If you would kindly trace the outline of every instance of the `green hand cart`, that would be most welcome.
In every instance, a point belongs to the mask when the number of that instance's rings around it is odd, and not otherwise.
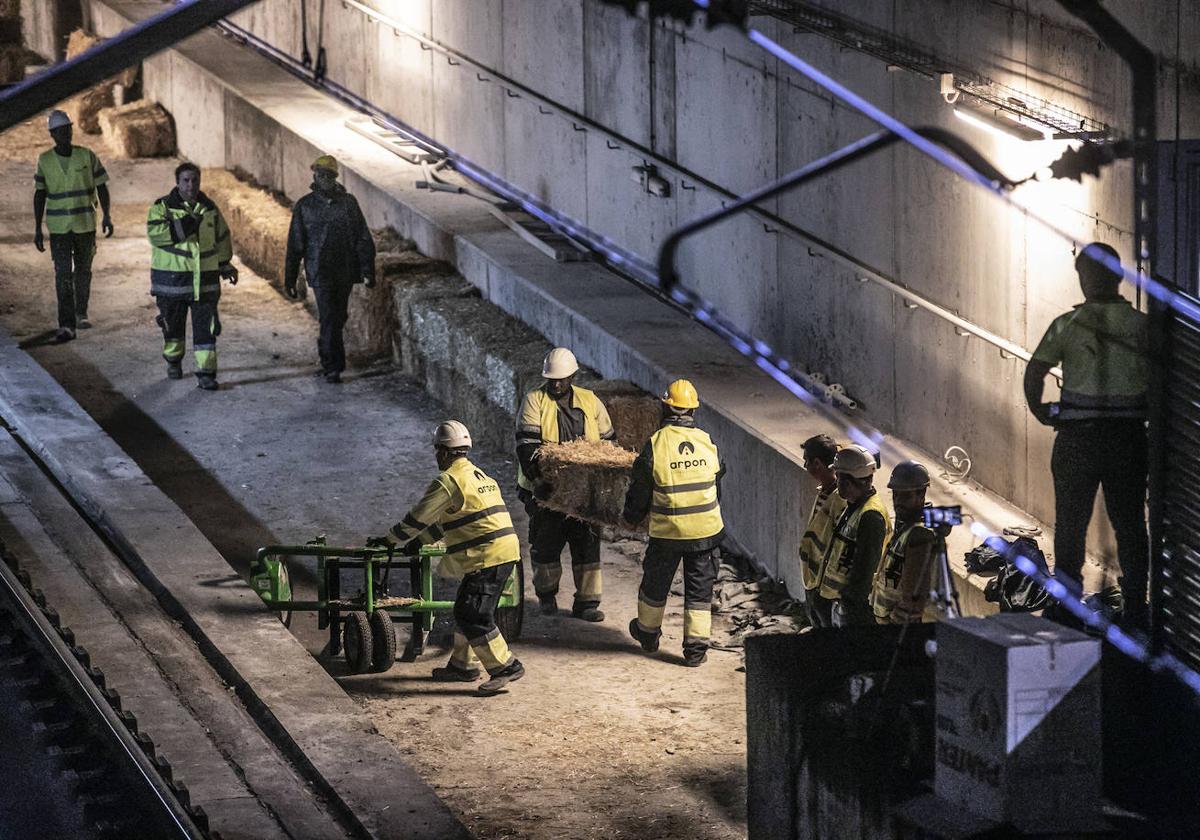
[[[397,639],[395,623],[409,624],[412,629],[400,659],[411,662],[424,651],[425,636],[432,628],[435,613],[452,611],[454,601],[434,600],[432,561],[445,554],[442,544],[423,545],[417,555],[402,555],[384,539],[372,539],[363,547],[339,547],[327,545],[323,536],[303,545],[271,545],[260,548],[251,567],[250,585],[287,626],[294,612],[317,612],[318,629],[328,629],[330,641],[326,652],[334,656],[341,650],[351,673],[386,672],[396,660]],[[496,623],[505,638],[512,641],[520,637],[523,624],[524,588],[524,563],[518,562],[506,583],[496,611]],[[317,598],[313,601],[294,600],[288,564],[306,556],[316,559]],[[359,589],[354,595],[343,595],[343,571],[361,572]],[[401,588],[407,589],[406,594],[395,594]]]

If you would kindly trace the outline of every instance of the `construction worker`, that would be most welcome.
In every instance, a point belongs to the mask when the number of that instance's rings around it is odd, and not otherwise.
[[[39,252],[44,252],[43,216],[50,234],[50,246],[55,272],[58,326],[55,337],[59,343],[73,339],[77,328],[85,329],[91,326],[88,316],[92,263],[96,248],[96,223],[94,206],[98,200],[102,213],[102,228],[107,239],[113,235],[106,170],[93,152],[85,147],[73,145],[73,127],[69,116],[61,110],[53,110],[49,116],[48,127],[55,146],[39,155],[35,177],[34,207],[35,223],[34,245]]]
[[[675,380],[662,396],[662,423],[635,459],[622,517],[633,526],[648,517],[649,542],[643,561],[643,577],[638,594],[638,615],[629,625],[630,634],[648,654],[658,650],[666,602],[676,570],[682,561],[684,572],[684,664],[695,668],[705,662],[711,631],[712,594],[719,566],[718,548],[725,535],[719,500],[719,483],[725,471],[716,446],[709,435],[695,426],[694,414],[699,405],[697,391],[689,380]]]
[[[923,516],[930,479],[928,470],[917,461],[905,460],[893,469],[888,485],[892,492],[895,517],[895,531],[888,542],[873,578],[869,603],[878,624],[920,623],[930,594],[930,572],[937,535],[923,524]]]
[[[318,350],[321,368],[319,372],[330,383],[339,383],[346,366],[343,330],[348,318],[348,305],[353,286],[361,282],[369,289],[375,286],[375,245],[358,203],[337,180],[339,168],[336,158],[322,154],[312,163],[313,181],[310,193],[302,197],[294,206],[288,240],[285,269],[285,291],[292,300],[298,297],[297,281],[300,264],[303,259],[307,285],[313,289],[319,314]]]
[[[838,450],[836,443],[830,436],[822,434],[810,438],[802,444],[804,470],[818,483],[818,493],[810,513],[807,526],[802,538],[799,551],[802,583],[804,587],[806,611],[811,627],[832,627],[831,609],[833,604],[819,594],[819,578],[821,565],[832,535],[834,526],[846,506],[846,502],[837,492],[837,478],[831,467]]]
[[[1080,251],[1074,266],[1086,301],[1053,321],[1027,364],[1024,380],[1025,397],[1036,420],[1057,430],[1051,461],[1056,501],[1055,538],[1055,576],[1079,597],[1087,531],[1098,486],[1103,486],[1106,510],[1116,536],[1125,619],[1134,626],[1145,625],[1147,614],[1148,547],[1144,509],[1147,484],[1146,388],[1149,376],[1148,349],[1148,318],[1120,295],[1119,257],[1113,247],[1093,242]],[[1059,363],[1063,371],[1060,403],[1042,403],[1044,377]]]
[[[869,601],[872,580],[891,532],[891,524],[885,507],[873,485],[876,466],[875,456],[862,446],[853,444],[840,449],[831,465],[836,477],[838,494],[846,501],[846,507],[837,521],[823,560],[819,578],[819,595],[833,602],[831,616],[834,627],[875,624]]]
[[[468,429],[459,421],[449,420],[437,425],[432,439],[439,473],[418,503],[389,531],[388,540],[414,554],[421,544],[443,539],[446,545],[442,569],[452,568],[462,576],[453,611],[456,627],[451,657],[446,667],[433,669],[434,680],[472,682],[480,678],[480,661],[491,677],[477,688],[481,695],[499,694],[508,683],[524,676],[523,665],[515,658],[496,625],[494,615],[503,587],[520,559],[520,544],[497,483],[467,458],[472,442]]]
[[[230,231],[217,206],[200,190],[201,174],[196,164],[184,162],[175,169],[176,186],[170,193],[154,202],[148,211],[147,228],[152,250],[151,293],[156,299],[160,314],[155,319],[164,337],[163,356],[167,363],[167,376],[171,379],[182,379],[182,360],[185,353],[187,318],[191,314],[194,358],[199,389],[210,391],[218,388],[216,339],[220,332],[218,309],[221,278],[236,286],[239,272],[231,263],[233,252]]]
[[[602,591],[599,536],[589,523],[544,507],[537,499],[545,497],[551,488],[541,476],[536,455],[541,444],[565,442],[582,438],[588,440],[612,440],[615,435],[607,409],[593,392],[572,384],[579,368],[576,358],[570,350],[559,347],[550,351],[544,359],[542,374],[546,385],[525,395],[517,418],[516,439],[519,495],[529,516],[529,537],[534,583],[542,615],[557,614],[557,597],[561,576],[561,555],[564,547],[569,545],[575,588],[572,616],[596,623],[604,619],[604,613],[599,609]]]

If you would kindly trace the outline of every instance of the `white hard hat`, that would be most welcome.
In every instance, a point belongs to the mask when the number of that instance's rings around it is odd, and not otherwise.
[[[433,442],[435,446],[450,449],[470,448],[472,444],[470,433],[464,424],[456,420],[447,420],[439,424],[434,431]]]
[[[54,110],[49,114],[48,123],[48,130],[53,130],[60,127],[73,125],[70,118],[63,110]]]
[[[875,473],[876,467],[875,457],[868,449],[856,444],[851,444],[839,449],[831,466],[833,472],[847,474],[855,478],[869,478]]]
[[[543,378],[552,380],[563,379],[573,375],[580,369],[576,357],[569,349],[558,347],[550,351],[544,359],[542,374]]]

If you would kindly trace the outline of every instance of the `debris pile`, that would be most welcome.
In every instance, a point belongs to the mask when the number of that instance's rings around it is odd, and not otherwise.
[[[767,578],[757,578],[735,565],[723,561],[720,567],[713,599],[714,618],[710,646],[724,650],[741,650],[746,636],[781,633],[798,633],[808,626],[802,603],[791,598],[781,583]]]
[[[544,445],[539,448],[537,456],[542,477],[549,486],[549,495],[541,501],[547,507],[597,525],[610,527],[622,533],[630,531],[622,522],[621,517],[635,454],[608,441],[589,441],[580,439],[565,443]]]
[[[98,114],[99,127],[111,150],[124,158],[156,157],[172,155],[175,150],[175,134],[171,118],[161,106],[143,98],[127,104],[101,109]]]

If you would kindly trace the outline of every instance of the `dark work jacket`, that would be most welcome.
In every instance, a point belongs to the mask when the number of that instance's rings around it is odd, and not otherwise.
[[[375,245],[357,201],[338,184],[337,189],[327,194],[314,190],[300,199],[294,207],[288,240],[285,270],[286,285],[295,285],[302,259],[305,266],[307,284],[312,287],[352,284],[362,282],[363,278],[375,278]]]
[[[626,494],[622,518],[627,522],[635,524],[644,520],[650,512],[654,489],[652,444],[647,441],[632,466],[630,485]],[[724,538],[724,530],[715,535],[697,540],[675,540],[651,537],[650,542],[681,553],[692,553],[710,550],[719,546]],[[672,415],[665,418],[661,425],[673,425],[685,427],[695,427],[694,418],[686,415]],[[721,482],[726,470],[723,458],[716,479],[718,500],[720,496]]]

